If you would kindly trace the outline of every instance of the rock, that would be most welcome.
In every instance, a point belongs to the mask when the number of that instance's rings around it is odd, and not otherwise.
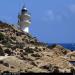
[[[74,66],[69,62],[70,60],[67,60],[70,58],[69,57],[69,56],[73,58],[71,60],[73,60],[75,60],[74,58],[75,56],[75,54],[72,50],[72,54],[70,50],[66,49],[62,46],[60,45],[54,44],[50,46],[48,44],[41,42],[37,39],[32,36],[31,34],[23,32],[23,31],[17,28],[13,27],[13,26],[6,23],[0,22],[0,37],[1,35],[0,40],[0,56],[5,56],[3,57],[9,56],[6,58],[1,60],[0,63],[0,70],[3,71],[19,72],[33,72],[35,73],[40,72],[40,73],[44,72],[48,73],[53,72],[61,73],[59,72],[65,73],[67,72],[68,74],[71,70],[71,72],[74,72],[75,68],[75,66]],[[63,58],[66,56],[68,57],[68,58]],[[10,71],[9,69],[10,67]]]
[[[27,72],[30,73],[48,73],[48,71],[43,69],[41,69],[37,67],[33,67],[32,69],[28,69]]]

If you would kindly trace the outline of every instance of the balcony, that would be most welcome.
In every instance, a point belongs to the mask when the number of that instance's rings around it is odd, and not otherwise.
[[[32,23],[28,20],[26,20],[24,21],[19,23],[19,25],[23,25],[28,26]]]

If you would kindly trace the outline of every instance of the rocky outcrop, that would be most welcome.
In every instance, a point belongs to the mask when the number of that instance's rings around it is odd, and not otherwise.
[[[71,72],[72,69],[75,69],[75,67],[68,61],[70,60],[65,59],[64,56],[71,52],[70,50],[66,49],[63,47],[59,45],[53,44],[55,45],[49,46],[48,45],[48,44],[40,42],[41,41],[37,40],[38,39],[34,37],[33,38],[31,34],[25,33],[22,31],[16,28],[14,27],[16,26],[9,25],[5,23],[1,22],[0,23],[0,53],[0,58],[2,58],[0,61],[0,70],[1,72],[5,71],[16,72],[47,72],[45,73],[53,72]],[[1,56],[5,56],[3,57],[1,57]]]

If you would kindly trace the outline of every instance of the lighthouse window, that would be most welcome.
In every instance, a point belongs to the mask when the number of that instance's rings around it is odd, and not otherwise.
[[[23,9],[22,8],[22,12],[27,12],[27,10]]]

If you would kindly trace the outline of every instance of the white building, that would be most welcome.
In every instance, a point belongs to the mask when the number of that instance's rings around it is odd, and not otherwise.
[[[27,33],[29,33],[29,26],[31,23],[31,15],[29,13],[27,8],[23,6],[23,8],[21,10],[20,14],[18,16],[18,24],[20,27],[20,29]]]

